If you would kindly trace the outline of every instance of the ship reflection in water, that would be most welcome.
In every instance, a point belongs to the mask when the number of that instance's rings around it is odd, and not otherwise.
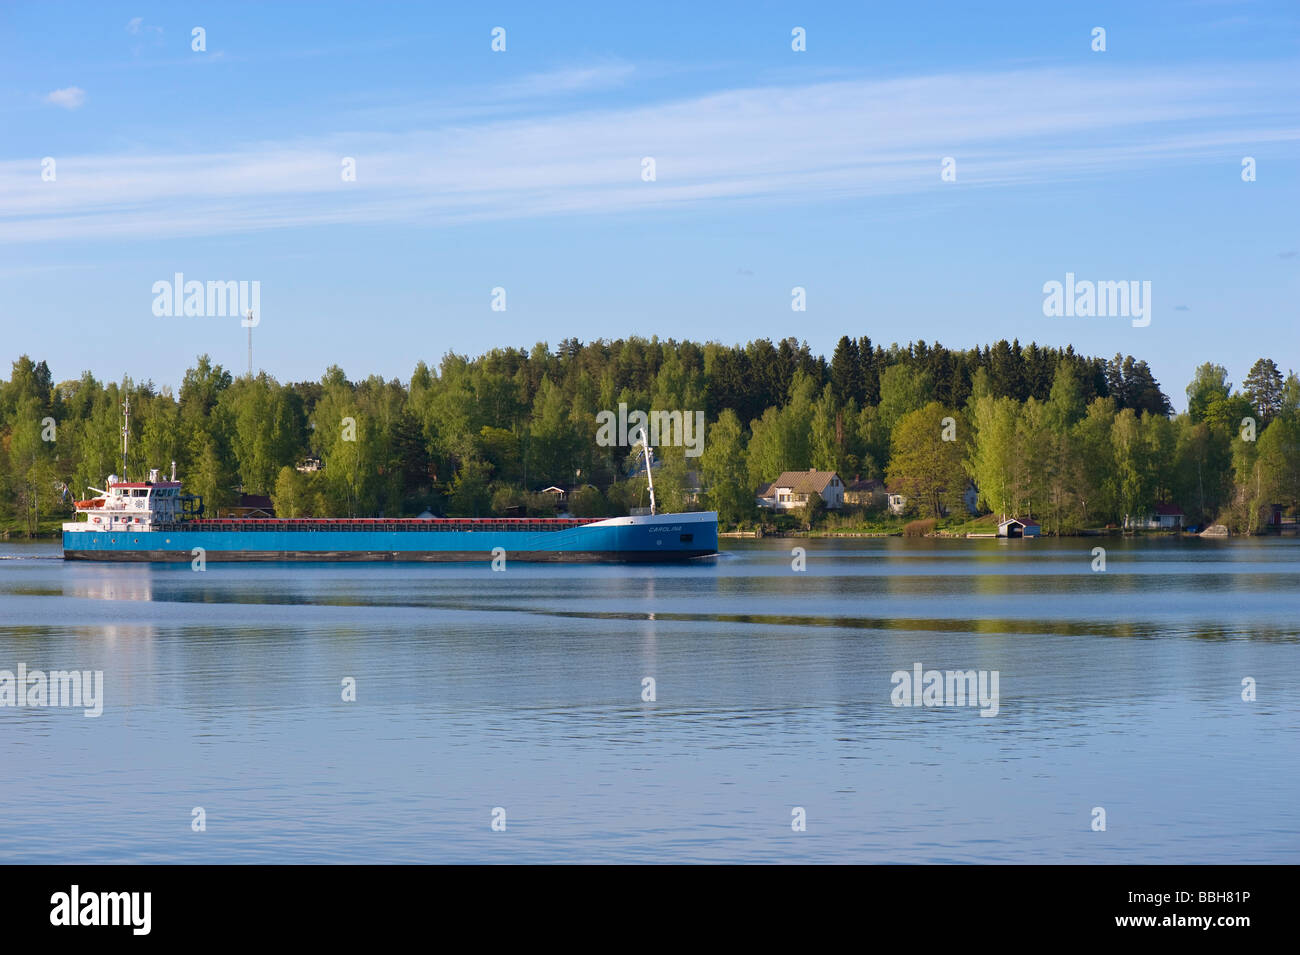
[[[150,601],[154,599],[153,572],[148,565],[107,565],[95,564],[80,568],[80,572],[64,582],[63,592],[71,597],[97,600],[126,601]]]

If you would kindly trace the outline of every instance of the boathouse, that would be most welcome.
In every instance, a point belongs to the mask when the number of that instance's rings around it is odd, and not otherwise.
[[[1037,538],[1040,534],[1040,523],[1030,518],[1013,518],[1002,520],[998,526],[998,538]]]

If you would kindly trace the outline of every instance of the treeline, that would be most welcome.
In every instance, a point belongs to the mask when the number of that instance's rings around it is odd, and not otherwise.
[[[702,456],[688,458],[683,447],[657,448],[656,495],[664,508],[713,507],[730,523],[755,517],[754,489],[788,469],[834,469],[847,479],[880,477],[906,492],[921,513],[949,506],[973,477],[987,509],[1039,516],[1052,532],[1122,520],[1163,502],[1178,503],[1194,522],[1223,518],[1243,529],[1258,528],[1265,505],[1295,502],[1297,382],[1261,358],[1238,393],[1218,366],[1203,366],[1189,391],[1189,412],[1177,417],[1145,362],[1119,355],[1107,360],[1015,341],[962,351],[922,342],[886,348],[845,336],[828,361],[794,339],[734,346],[640,339],[496,349],[475,359],[449,353],[434,370],[421,361],[407,383],[375,376],[352,381],[336,366],[314,382],[281,383],[266,375],[236,377],[202,355],[175,391],[146,382],[101,383],[90,374],[56,383],[46,363],[21,357],[0,389],[0,519],[33,531],[42,517],[70,514],[71,502],[121,468],[121,404],[129,395],[132,414],[128,474],[134,478],[174,462],[188,489],[204,496],[209,508],[235,503],[239,492],[271,495],[281,516],[544,513],[554,504],[537,492],[552,484],[575,490],[569,508],[580,514],[620,513],[647,501],[632,449],[597,444],[597,413],[618,409],[705,411],[708,428]],[[1241,438],[1242,418],[1255,418],[1257,434]],[[324,462],[320,471],[298,470],[309,457]]]
[[[892,488],[906,494],[926,517],[957,509],[968,482],[977,488],[979,505],[988,512],[1038,518],[1046,533],[1068,533],[1100,525],[1144,526],[1161,505],[1182,510],[1186,527],[1221,522],[1237,533],[1258,533],[1267,526],[1276,510],[1293,514],[1300,497],[1300,381],[1293,372],[1284,379],[1273,360],[1260,358],[1252,368],[1241,391],[1234,391],[1223,367],[1208,363],[1200,366],[1187,390],[1188,412],[1175,416],[1123,406],[1110,395],[1090,398],[1071,364],[1059,364],[1046,401],[1032,395],[1023,401],[998,395],[979,380],[964,406],[952,409],[934,401],[903,416],[892,431],[887,477]]]

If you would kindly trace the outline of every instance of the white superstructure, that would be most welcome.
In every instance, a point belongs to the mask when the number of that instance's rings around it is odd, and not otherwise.
[[[183,511],[180,481],[158,480],[158,470],[152,470],[148,482],[130,482],[119,480],[116,475],[110,475],[106,483],[107,490],[89,489],[97,493],[96,497],[76,502],[77,513],[86,519],[63,523],[64,532],[111,531],[131,529],[144,531],[152,529],[155,524],[179,522]]]

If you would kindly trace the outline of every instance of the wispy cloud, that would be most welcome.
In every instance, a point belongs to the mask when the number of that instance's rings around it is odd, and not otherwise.
[[[145,24],[142,17],[133,17],[127,23],[126,30],[129,34],[138,36],[152,34],[160,37],[164,32],[162,27],[154,25]]]
[[[71,110],[79,109],[85,102],[86,94],[84,90],[75,86],[55,90],[46,95],[44,101],[48,104]]]
[[[562,95],[619,87],[633,76],[635,68],[631,63],[616,61],[597,65],[555,70],[530,74],[512,83],[502,85],[495,90],[496,98],[511,100]]]
[[[139,39],[131,45],[131,52],[133,57],[139,57],[145,48],[145,44],[139,41],[152,41],[151,46],[162,46],[164,31],[162,27],[145,23],[143,18],[138,16],[130,19],[126,26],[126,32]]]
[[[1203,70],[1118,72],[1042,70],[835,82],[735,90],[656,104],[439,125],[400,133],[356,133],[198,153],[60,157],[58,183],[44,183],[25,163],[0,163],[0,236],[15,241],[219,234],[337,223],[419,222],[427,224],[564,215],[616,213],[737,201],[827,201],[970,187],[1001,187],[1213,160],[1237,162],[1244,146],[1300,141],[1300,112],[1295,80],[1265,82],[1263,69],[1222,74]],[[603,74],[532,80],[535,90],[614,81],[618,67]],[[948,155],[957,159],[957,184],[940,183],[940,159]],[[342,157],[356,157],[357,182],[341,181]],[[641,181],[641,159],[656,159],[657,182]]]

